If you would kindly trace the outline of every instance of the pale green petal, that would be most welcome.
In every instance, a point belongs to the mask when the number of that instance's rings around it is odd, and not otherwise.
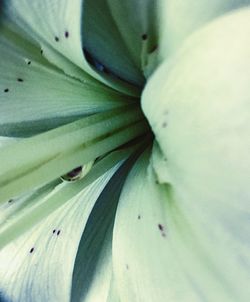
[[[169,185],[160,185],[149,162],[149,153],[139,160],[131,172],[127,180],[120,199],[115,224],[113,242],[113,261],[116,283],[121,301],[143,301],[148,302],[155,301],[192,302],[215,301],[232,302],[237,301],[248,302],[250,296],[249,285],[249,244],[246,223],[249,218],[247,214],[236,209],[218,207],[217,212],[210,207],[208,198],[201,196],[190,196],[190,191],[182,191],[181,184]]]
[[[61,208],[36,227],[16,241],[14,241],[1,252],[0,257],[0,283],[2,298],[12,302],[21,301],[52,301],[69,301],[74,262],[81,236],[91,212],[98,197],[109,180],[117,168],[114,168],[108,172],[70,200]]]
[[[144,71],[148,63],[149,58],[151,53],[157,48],[157,33],[156,29],[157,25],[156,13],[157,1],[145,0],[129,0],[125,1],[113,0],[108,0],[111,12],[118,29],[129,51],[136,65],[143,71]]]
[[[137,94],[137,91],[130,85],[123,83],[118,79],[112,78],[102,73],[101,74],[94,70],[84,57],[82,46],[82,38],[81,34],[82,26],[82,20],[83,0],[68,1],[66,0],[61,1],[57,0],[51,4],[51,1],[35,1],[31,2],[28,0],[9,0],[4,2],[3,8],[4,14],[10,21],[12,23],[23,29],[26,33],[32,36],[41,45],[44,50],[44,55],[48,56],[49,59],[56,57],[56,53],[61,54],[52,62],[56,64],[60,64],[58,67],[66,71],[70,68],[69,64],[63,58],[63,56],[80,68],[95,78],[121,91],[125,91],[129,94]],[[73,66],[71,73],[79,73]]]
[[[107,300],[107,302],[119,302],[121,301],[119,297],[119,292],[118,294],[117,286],[115,280],[114,275],[113,273],[111,281],[108,295]]]
[[[142,148],[141,144],[137,144],[131,147],[121,150],[115,151],[95,163],[91,171],[80,180],[73,182],[64,182],[56,186],[58,180],[43,187],[37,190],[33,190],[20,196],[17,198],[13,198],[2,204],[0,208],[1,215],[0,234],[0,249],[20,236],[67,202],[98,178],[113,167],[120,163],[120,164],[128,157],[139,148]]]
[[[0,53],[1,59],[0,64],[1,72],[0,95],[0,135],[17,136],[26,136],[52,128],[80,118],[80,117],[120,106],[125,102],[125,98],[110,89],[106,88],[101,84],[96,84],[94,80],[88,79],[84,83],[74,78],[69,77],[49,63],[41,56],[39,48],[23,38],[5,28],[1,28],[0,39]]]
[[[134,155],[125,162],[123,166],[117,171],[106,186],[98,199],[90,216],[80,243],[75,263],[72,285],[72,290],[71,301],[76,302],[82,301],[87,302],[103,302],[107,301],[112,281],[112,234],[115,214],[121,190],[129,170],[135,159]]]
[[[200,27],[213,19],[226,13],[232,10],[240,8],[244,6],[250,5],[250,0],[184,0],[167,0],[169,1],[160,0],[158,7],[158,17],[160,21],[159,32],[160,55],[162,59],[167,57],[178,48],[186,37],[191,33]]]
[[[96,61],[99,62],[99,69],[105,72],[111,73],[128,82],[133,83],[138,86],[142,86],[144,81],[141,71],[138,67],[136,67],[118,29],[113,19],[108,5],[106,1],[100,0],[95,1],[89,0],[84,0],[83,21],[83,30],[82,28],[83,46],[84,50],[91,54]]]
[[[38,202],[42,200],[48,196],[61,181],[57,180],[47,185],[36,190],[36,189],[32,190],[21,195],[16,198],[11,198],[6,202],[0,205],[0,249],[2,248],[5,235],[3,234],[2,229],[8,229],[9,225],[11,222],[15,224],[12,228],[7,235],[7,242],[11,242],[11,240],[15,239],[15,235],[16,231],[22,234],[23,230],[20,226],[15,229],[17,223],[21,215],[23,224],[29,224],[23,216],[23,212],[28,210],[35,205],[36,207]]]
[[[113,239],[113,263],[115,280],[121,302],[131,301],[135,302],[140,301],[148,302],[155,301],[163,302],[168,301],[190,301],[195,302],[195,295],[190,288],[189,282],[185,276],[173,247],[174,238],[169,224],[168,217],[174,214],[169,212],[169,208],[172,202],[169,197],[169,188],[162,189],[154,182],[156,181],[152,172],[149,168],[149,159],[150,153],[146,152],[138,161],[130,173],[126,182],[120,199],[116,216]]]
[[[0,197],[1,201],[5,201],[24,192],[45,184],[79,166],[94,160],[96,158],[147,132],[147,127],[145,122],[141,121],[142,116],[139,110],[132,106],[130,106],[94,115],[82,119],[72,123],[22,141],[6,147],[0,150],[0,155],[2,162],[0,174],[0,181],[1,193]]]
[[[218,19],[189,38],[177,54],[156,71],[145,90],[142,99],[142,104],[158,143],[155,147],[152,162],[156,179],[158,185],[170,200],[165,199],[167,219],[166,220],[166,238],[170,242],[173,255],[167,272],[177,272],[178,265],[182,267],[184,282],[188,282],[190,286],[184,292],[196,294],[192,301],[250,301],[249,281],[250,277],[249,222],[250,213],[249,208],[250,197],[249,193],[250,157],[250,91],[249,87],[250,75],[250,9],[245,9]],[[169,292],[174,291],[174,296],[182,291],[173,285]],[[184,296],[176,301],[189,301]],[[182,286],[182,281],[178,280],[178,285]],[[151,195],[150,200],[156,200]],[[171,274],[166,281],[172,278]]]

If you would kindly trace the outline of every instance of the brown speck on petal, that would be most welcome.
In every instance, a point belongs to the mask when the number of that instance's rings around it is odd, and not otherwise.
[[[56,42],[59,42],[59,37],[55,36],[54,38]]]
[[[9,89],[7,88],[5,89],[4,90],[5,93],[9,92]]]
[[[17,80],[18,82],[22,82],[25,81],[21,78],[18,78]]]
[[[11,199],[7,201],[9,202],[7,203],[11,203],[15,200]]]
[[[138,215],[137,219],[138,218],[139,221],[141,219],[141,215]]]
[[[165,234],[164,226],[162,224],[158,224],[158,229],[160,230],[162,237],[166,237],[166,232]]]
[[[165,228],[161,225],[163,224],[158,224],[158,227],[160,231],[163,231],[164,229]]]

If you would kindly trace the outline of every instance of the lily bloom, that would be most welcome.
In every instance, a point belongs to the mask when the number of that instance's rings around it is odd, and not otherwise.
[[[212,0],[143,0],[49,0],[7,0],[0,3],[0,256],[0,301],[9,302],[76,302],[80,301],[151,302],[245,302],[250,301],[249,203],[250,199],[250,1]]]

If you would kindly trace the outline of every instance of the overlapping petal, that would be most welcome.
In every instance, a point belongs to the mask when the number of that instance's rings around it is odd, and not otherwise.
[[[249,302],[249,230],[250,118],[249,86],[250,78],[250,7],[216,19],[223,13],[249,4],[249,1],[163,1],[128,1],[124,3],[114,0],[100,1],[45,1],[11,0],[4,5],[5,25],[10,21],[31,35],[36,42],[23,40],[15,27],[2,28],[0,51],[4,59],[0,64],[4,70],[2,96],[3,107],[1,134],[26,136],[49,129],[93,113],[99,113],[40,135],[6,146],[0,153],[2,164],[0,175],[2,217],[7,221],[5,229],[0,226],[1,236],[0,245],[5,245],[35,224],[37,228],[6,247],[2,253],[0,285],[2,289],[0,299],[30,301],[181,301],[243,301]],[[125,143],[146,133],[148,129],[139,109],[134,105],[120,107],[124,101],[123,96],[99,83],[105,83],[121,92],[136,96],[139,90],[129,83],[141,85],[152,73],[159,63],[157,39],[158,35],[161,60],[167,58],[146,85],[142,98],[142,106],[155,136],[154,148],[145,151],[133,168],[126,181],[119,201],[120,193],[129,168],[122,169],[109,180],[118,167],[116,162],[127,157],[111,157],[124,150],[114,152],[107,158],[102,156]],[[97,161],[84,186],[84,179],[72,184],[50,182],[75,167],[100,157],[107,162]],[[5,200],[22,193],[16,204]],[[47,62],[41,54],[37,42],[42,46],[43,53],[53,64]],[[36,223],[49,214],[49,218],[38,226]],[[156,13],[161,15],[158,31]],[[33,97],[38,105],[34,114]],[[112,166],[113,170],[98,178]],[[202,28],[211,18],[215,20]],[[18,112],[12,117],[12,111]]]
[[[179,0],[169,0],[171,1],[160,0],[158,7],[158,14],[160,22],[159,31],[159,51],[162,60],[177,50],[185,39],[187,37],[193,32],[215,18],[231,11],[237,9],[250,5],[250,0],[200,0],[202,1],[190,0],[183,1]]]
[[[125,102],[125,98],[111,89],[105,88],[102,84],[88,78],[84,82],[66,75],[43,58],[37,45],[33,44],[21,36],[19,36],[9,29],[2,26],[0,36],[0,52],[1,60],[0,65],[1,71],[0,96],[0,103],[1,107],[0,116],[0,134],[11,136],[25,136],[30,135],[56,127],[84,116],[110,109],[121,105]]]
[[[187,292],[196,292],[196,298],[190,301],[201,301],[205,298],[209,301],[248,301],[250,294],[248,285],[249,279],[249,238],[247,230],[249,226],[249,204],[250,200],[249,189],[250,160],[249,156],[250,144],[250,92],[249,87],[250,71],[250,9],[244,9],[218,19],[191,36],[171,61],[165,63],[154,75],[145,90],[142,100],[144,111],[149,120],[159,145],[155,147],[152,162],[157,181],[162,188],[169,187],[170,205],[165,212],[169,214],[169,232],[174,240],[171,248],[174,253],[172,259],[173,267],[170,266],[168,272],[174,272],[176,260],[183,268],[183,273],[192,285]],[[186,301],[184,296],[177,301]],[[166,283],[174,273],[166,278]],[[175,294],[179,292],[177,284]],[[157,99],[157,104],[151,101]]]
[[[105,188],[97,201],[93,210],[92,211],[90,216],[80,243],[75,263],[74,272],[72,282],[72,288],[71,301],[77,302],[80,301],[98,302],[111,301],[111,295],[113,279],[112,250],[112,237],[114,220],[117,206],[122,188],[123,188],[124,182],[130,169],[138,155],[135,154],[129,158],[114,175]]]
[[[81,236],[91,212],[98,197],[113,174],[119,166],[119,165],[112,169],[70,200],[67,203],[30,231],[6,247],[1,252],[1,259],[5,260],[0,262],[1,267],[0,271],[1,301],[69,301],[74,262]]]
[[[60,68],[67,72],[77,75],[79,71],[73,66],[75,65],[82,69],[82,73],[87,73],[100,81],[118,90],[126,92],[129,94],[136,94],[139,92],[130,85],[123,82],[116,78],[108,76],[95,70],[88,62],[85,57],[83,50],[81,30],[82,32],[82,23],[83,1],[79,0],[69,1],[65,0],[61,1],[59,0],[53,1],[52,5],[50,1],[35,1],[31,2],[28,0],[13,0],[4,2],[3,8],[4,14],[11,23],[16,25],[30,35],[40,44],[44,51],[44,55]],[[68,60],[75,64],[71,65]]]
[[[2,165],[0,173],[1,193],[0,200],[4,201],[31,189],[41,186],[51,181],[73,169],[79,166],[94,160],[98,157],[143,134],[147,131],[146,123],[141,120],[141,114],[137,107],[128,107],[98,114],[87,117],[70,124],[55,129],[47,132],[21,141],[1,149],[0,154],[2,161]]]
[[[82,33],[83,47],[88,56],[92,56],[93,62],[99,70],[107,73],[111,73],[127,82],[133,83],[138,86],[142,86],[145,80],[144,79],[140,69],[133,60],[133,58],[123,39],[111,14],[107,1],[97,0],[98,1],[84,0]]]
[[[135,63],[141,71],[147,77],[148,73],[147,70],[151,60],[150,55],[156,50],[158,34],[157,29],[158,22],[157,17],[157,1],[146,0],[130,0],[126,1],[112,0],[107,0],[112,15],[116,25]]]

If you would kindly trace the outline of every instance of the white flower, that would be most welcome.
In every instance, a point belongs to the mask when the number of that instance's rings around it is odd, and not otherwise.
[[[208,1],[148,0],[94,0],[33,0],[7,0],[1,2],[0,47],[0,133],[1,137],[0,168],[0,300],[13,302],[66,301],[176,302],[231,301],[246,302],[250,300],[249,278],[250,272],[249,230],[250,118],[250,1],[212,0]]]

